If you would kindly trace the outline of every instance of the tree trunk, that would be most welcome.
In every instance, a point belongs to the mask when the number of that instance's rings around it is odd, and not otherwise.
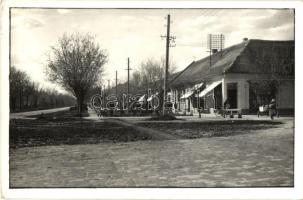
[[[81,103],[82,105],[81,98],[80,96],[79,96],[77,96],[77,101],[78,111],[79,115],[82,111],[82,106]]]
[[[36,96],[35,95],[33,99],[34,103],[33,101],[34,107],[35,108],[39,107],[38,106],[38,97]]]
[[[77,100],[78,108],[78,112],[79,114],[84,112],[85,111],[84,108],[84,96],[82,95],[77,95]]]
[[[22,96],[22,92],[20,89],[19,94],[19,109],[21,112],[22,108],[22,102],[23,104],[22,100],[23,102]]]
[[[26,108],[30,107],[29,106],[29,95],[26,95]]]
[[[16,97],[15,96],[11,96],[10,100],[11,110],[14,111],[16,110]]]

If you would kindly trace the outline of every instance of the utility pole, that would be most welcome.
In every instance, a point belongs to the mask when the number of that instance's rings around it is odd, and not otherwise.
[[[117,75],[117,69],[116,71],[116,75],[115,84],[116,96],[116,98],[118,94],[117,85],[117,80],[118,82]]]
[[[128,71],[127,82],[127,110],[129,110],[129,82],[130,74],[130,70],[133,70],[131,69],[130,68],[130,61],[128,56],[127,61],[127,69],[126,70]]]
[[[149,97],[149,89],[150,91],[149,86],[151,79],[151,75],[150,73],[147,79],[147,92],[146,101]],[[146,110],[150,109],[149,108],[149,103],[147,100],[147,106]]]
[[[103,90],[103,104],[105,109],[105,101],[106,103],[105,99],[105,95],[106,85],[104,83]]]
[[[161,36],[162,38],[165,37],[166,39],[166,55],[165,70],[164,79],[163,96],[162,114],[163,116],[165,113],[165,105],[167,93],[168,87],[167,89],[167,85],[168,79],[167,81],[168,76],[169,60],[169,47],[173,47],[175,46],[171,45],[170,44],[171,39],[174,43],[174,40],[177,38],[173,36],[170,36],[170,14],[168,14],[167,19],[167,31],[166,36]]]
[[[102,98],[102,85],[100,85],[100,95]]]
[[[103,101],[102,103],[103,100],[102,99],[104,98],[102,92],[102,83],[100,86],[100,110],[101,110],[103,103],[102,105]]]
[[[109,96],[110,84],[110,79],[108,79],[108,94]]]

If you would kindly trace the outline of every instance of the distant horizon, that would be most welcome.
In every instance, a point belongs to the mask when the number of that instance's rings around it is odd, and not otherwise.
[[[130,67],[134,70],[130,73],[139,68],[141,63],[150,58],[158,61],[165,56],[165,42],[160,36],[166,34],[166,15],[170,13],[172,22],[171,27],[171,34],[176,36],[176,47],[170,49],[170,58],[175,64],[177,68],[176,72],[182,71],[192,62],[207,57],[206,39],[208,34],[225,34],[225,48],[242,42],[243,38],[262,40],[294,40],[294,9],[288,9],[165,9],[55,9],[23,8],[11,8],[11,65],[26,72],[32,80],[39,83],[44,87],[53,88],[64,93],[62,88],[46,80],[46,76],[43,72],[46,61],[45,55],[52,45],[56,44],[57,40],[65,33],[89,33],[95,36],[95,40],[102,49],[106,49],[109,56],[109,61],[105,66],[106,72],[104,80],[110,79],[113,83],[115,71],[118,70],[119,85],[126,82],[126,75],[127,57],[130,57]]]

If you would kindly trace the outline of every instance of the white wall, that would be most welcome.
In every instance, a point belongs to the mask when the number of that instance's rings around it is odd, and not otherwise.
[[[249,109],[249,85],[248,80],[255,80],[263,77],[248,76],[250,75],[240,74],[228,74],[224,77],[223,84],[224,88],[221,90],[224,90],[223,94],[224,100],[225,101],[227,97],[227,91],[226,84],[229,83],[238,83],[238,108],[245,109]],[[286,108],[284,109],[294,108],[294,81],[292,80],[284,80],[286,81],[281,81],[279,88],[278,87],[277,102],[280,109]]]
[[[248,80],[249,80],[246,76],[238,77],[234,75],[228,75],[223,78],[222,90],[223,94],[223,101],[224,103],[227,98],[227,84],[230,83],[237,83],[237,108],[244,109],[249,109],[249,85],[247,81]]]
[[[238,103],[237,107],[241,109],[249,109],[249,85],[248,80],[255,80],[259,78],[262,79],[262,77],[258,75],[259,76],[244,74],[227,74],[223,77],[219,76],[212,80],[207,81],[206,84],[207,85],[211,84],[212,82],[221,80],[222,82],[222,88],[223,104],[227,98],[227,89],[226,85],[229,83],[237,83],[237,95],[238,95],[237,99],[237,103]],[[279,108],[283,109],[284,108],[294,108],[294,81],[288,80],[281,82],[278,92],[277,101]],[[186,110],[188,104],[187,99],[186,101],[182,101],[181,108],[182,110]],[[193,110],[192,105],[191,103],[191,110]],[[181,93],[184,94],[184,91]]]

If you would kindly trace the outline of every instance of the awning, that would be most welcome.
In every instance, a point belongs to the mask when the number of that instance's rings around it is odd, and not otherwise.
[[[146,94],[145,96],[145,94],[139,98],[138,102],[143,102],[145,99]]]
[[[151,101],[158,96],[158,91],[157,93],[150,96],[147,100],[148,102]]]
[[[194,94],[194,92],[202,87],[204,83],[199,83],[201,84],[196,84],[195,86],[190,89],[190,91],[189,91],[183,95],[182,94],[181,99],[185,99],[188,98]]]
[[[194,91],[192,91],[192,90],[188,92],[181,96],[181,99],[185,99],[188,98],[193,95]]]
[[[214,82],[207,87],[201,92],[200,93],[198,96],[201,97],[205,96],[206,94],[212,90],[217,86],[223,82],[219,81],[216,81],[218,82]]]
[[[199,84],[196,84],[194,87],[195,91],[196,90],[200,89],[204,84],[203,82]]]

